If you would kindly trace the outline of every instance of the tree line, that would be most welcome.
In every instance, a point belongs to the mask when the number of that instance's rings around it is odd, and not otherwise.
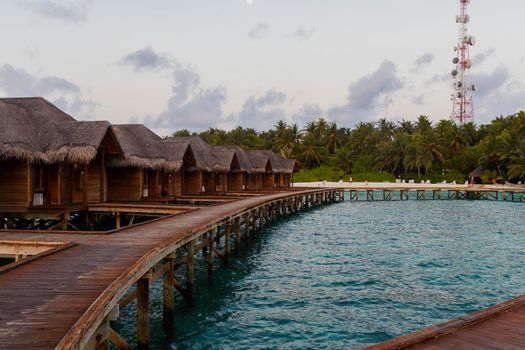
[[[355,181],[369,181],[392,180],[396,178],[439,181],[465,181],[472,170],[480,165],[484,168],[482,182],[489,183],[524,180],[525,176],[525,111],[504,117],[498,117],[487,124],[478,126],[472,123],[459,125],[449,120],[442,120],[434,124],[425,116],[420,116],[416,122],[404,120],[395,122],[383,119],[373,122],[360,122],[353,128],[338,127],[336,123],[330,122],[323,118],[310,122],[304,127],[280,121],[270,130],[258,132],[254,129],[238,127],[229,131],[213,128],[197,133],[185,129],[174,132],[174,136],[199,136],[212,145],[235,144],[247,149],[271,149],[286,158],[294,158],[298,160],[302,169],[295,180],[339,180],[354,176]]]

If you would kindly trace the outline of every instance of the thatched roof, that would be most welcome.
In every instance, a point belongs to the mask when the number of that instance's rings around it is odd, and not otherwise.
[[[36,97],[34,98],[0,98],[0,159],[16,159],[31,162],[37,162],[50,163],[65,162],[86,164],[90,162],[96,157],[97,151],[109,128],[110,123],[105,121],[87,122],[81,122],[77,121],[44,99]]]
[[[237,158],[239,162],[240,171],[247,172],[251,174],[262,173],[272,170],[271,165],[269,161],[269,157],[266,155],[257,154],[257,155],[243,149],[237,145],[226,145],[221,147],[235,151]]]
[[[109,166],[116,167],[136,167],[146,169],[164,169],[170,171],[178,171],[182,166],[185,153],[189,150],[189,142],[169,140],[165,141],[145,126],[141,124],[124,124],[122,125],[114,125],[111,127],[123,152],[123,159],[113,159]]]
[[[189,142],[196,161],[196,167],[201,170],[204,170],[208,172],[227,172],[231,170],[237,159],[235,152],[218,146],[213,147],[211,146],[199,137],[195,136],[190,136],[186,137],[176,137],[168,138],[167,141],[174,140]]]
[[[294,159],[284,159],[284,157],[281,161],[286,171],[284,172],[291,174],[296,172],[299,170],[299,166],[298,162]]]
[[[481,165],[477,167],[469,174],[469,178],[472,177],[476,178],[480,178],[483,174],[484,169]]]
[[[279,156],[271,150],[255,150],[249,152],[254,155],[263,156],[267,156],[271,164],[272,169],[274,173],[285,173],[289,174],[293,172],[294,167],[291,167],[291,162],[289,162],[285,159]]]

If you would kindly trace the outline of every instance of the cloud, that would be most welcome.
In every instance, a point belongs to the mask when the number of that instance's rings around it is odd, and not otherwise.
[[[504,86],[508,82],[510,78],[510,74],[508,68],[501,63],[499,66],[495,68],[493,72],[489,73],[483,72],[471,75],[469,81],[475,84],[477,88],[476,96],[483,97],[492,94],[496,91]]]
[[[257,40],[259,40],[267,37],[269,33],[269,27],[267,24],[263,23],[258,23],[257,25],[250,30],[249,34],[248,34],[250,38]]]
[[[153,50],[152,46],[148,46],[144,48],[133,52],[126,55],[117,62],[122,65],[127,65],[132,67],[136,71],[157,70],[166,69],[170,69],[174,67],[175,63],[169,54],[159,53]]]
[[[370,119],[379,109],[388,107],[393,102],[390,95],[403,87],[403,83],[397,74],[397,68],[395,64],[389,60],[385,60],[376,71],[362,77],[355,82],[351,83],[348,89],[349,93],[347,101],[345,105],[332,108],[328,113],[330,119],[344,123],[353,121]]]
[[[0,69],[0,90],[4,92],[7,97],[18,97],[41,96],[46,97],[60,108],[76,117],[85,118],[90,118],[96,108],[99,104],[87,98],[83,95],[79,86],[72,82],[59,77],[49,76],[40,77],[30,74],[26,70],[14,67],[8,64],[4,64]]]
[[[434,60],[435,58],[434,54],[430,53],[426,53],[415,60],[414,65],[413,71],[419,71],[425,68],[431,64]]]
[[[168,101],[166,110],[157,116],[150,116],[145,118],[144,122],[153,128],[171,131],[184,128],[195,130],[202,130],[212,126],[219,126],[228,121],[223,112],[223,105],[226,99],[226,91],[224,87],[207,88],[201,87],[201,79],[197,72],[190,67],[184,66],[177,64],[174,70],[173,77],[174,83],[172,89],[172,94]]]
[[[44,95],[48,95],[55,92],[61,92],[72,93],[76,94],[80,93],[80,88],[75,84],[67,80],[61,78],[55,77],[45,77],[38,79],[35,83],[34,87],[36,91],[40,94]]]
[[[480,66],[483,64],[490,58],[495,54],[495,49],[491,48],[481,53],[476,54],[472,59],[473,65],[476,66]]]
[[[287,97],[285,93],[274,89],[269,90],[261,96],[251,96],[246,100],[240,113],[232,118],[237,121],[238,124],[245,127],[255,128],[259,130],[265,130],[270,128],[278,122],[278,121],[286,118],[286,113],[280,106],[286,101]]]
[[[298,28],[296,32],[295,33],[295,37],[301,39],[305,40],[309,39],[314,35],[316,30],[315,27],[307,27],[301,26],[303,27]]]
[[[418,95],[420,96],[416,96],[412,98],[412,102],[417,105],[424,105],[425,101],[424,103],[424,95]]]
[[[20,2],[22,6],[35,14],[46,18],[59,20],[67,22],[81,22],[86,20],[93,5],[93,0],[24,0]]]
[[[474,98],[476,119],[477,122],[488,122],[493,118],[502,115],[506,115],[514,113],[525,108],[525,88],[522,83],[514,79],[505,65],[501,64],[492,71],[488,73],[484,72],[473,75],[471,81],[475,83],[478,91],[473,94]]]
[[[309,122],[316,120],[325,114],[319,105],[315,104],[304,104],[299,110],[292,114],[291,121],[298,124],[302,126],[307,124]]]

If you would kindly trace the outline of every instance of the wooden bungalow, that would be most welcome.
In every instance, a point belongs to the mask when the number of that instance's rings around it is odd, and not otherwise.
[[[276,187],[281,188],[290,188],[293,183],[293,174],[299,170],[299,166],[298,162],[294,159],[284,159],[284,157],[281,161],[283,171],[280,175],[278,180],[276,182]]]
[[[237,167],[235,164],[232,166],[228,175],[227,184],[229,192],[240,192],[248,190],[249,186],[250,175],[253,173],[253,167],[248,154],[240,146],[234,145],[227,145],[225,146],[216,146],[212,149],[216,151],[220,150],[224,152],[234,152],[238,163]]]
[[[0,106],[0,215],[12,215],[17,212],[19,216],[38,218],[47,214],[71,212],[82,210],[86,204],[104,202],[107,198],[107,188],[106,159],[120,155],[121,151],[108,122],[103,121],[91,122],[77,121],[73,118],[42,98],[1,98]]]
[[[127,125],[113,125],[112,129],[123,152],[123,158],[113,158],[108,171],[108,181],[109,185],[108,200],[113,201],[157,201],[166,202],[174,199],[182,194],[184,185],[184,168],[195,168],[195,158],[188,142],[171,140],[165,141],[142,124],[129,124]]]
[[[266,157],[270,163],[270,167],[262,176],[262,190],[269,190],[277,188],[277,184],[281,182],[281,175],[286,171],[282,162],[283,158],[280,157],[271,150],[255,150],[250,152],[253,156]]]
[[[208,194],[225,193],[229,191],[229,178],[230,172],[238,172],[240,168],[239,161],[235,151],[221,147],[212,147],[199,137],[192,136],[190,137],[179,137],[166,139],[169,141],[185,141],[190,143],[195,159],[195,167],[185,169],[184,177],[185,181],[183,188],[183,194],[195,194],[204,193]]]

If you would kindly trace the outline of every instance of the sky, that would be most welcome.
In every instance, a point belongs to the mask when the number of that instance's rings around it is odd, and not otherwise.
[[[231,128],[240,126],[266,130],[282,119],[301,126],[322,116],[345,127],[351,127],[361,121],[414,119],[425,114],[435,121],[450,117],[451,108],[453,47],[457,44],[458,34],[455,16],[459,11],[459,0],[422,1],[408,0],[177,0],[1,0],[0,5],[0,97],[43,96],[79,120],[108,120],[114,123],[144,123],[163,136],[183,128],[198,131],[212,127]],[[468,31],[478,39],[471,51],[473,66],[470,79],[478,88],[475,97],[476,122],[480,124],[525,108],[525,43],[520,37],[525,2],[521,0],[472,0],[470,6],[471,21]]]

